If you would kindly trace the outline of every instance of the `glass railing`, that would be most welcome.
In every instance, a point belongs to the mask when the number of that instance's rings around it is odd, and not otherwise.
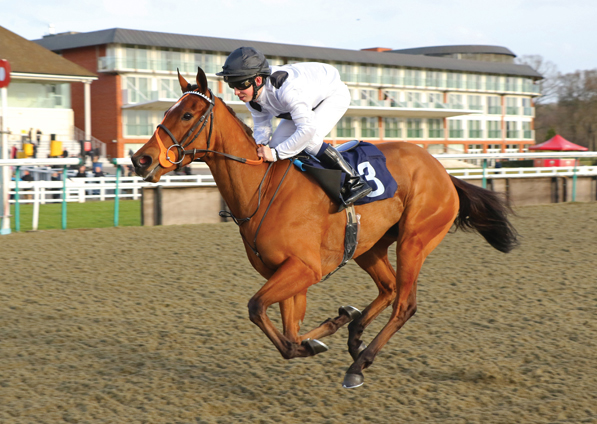
[[[528,116],[532,116],[532,108],[530,107],[524,107],[523,110],[523,115]]]
[[[502,111],[502,107],[500,106],[488,106],[488,114],[496,114],[501,115]]]
[[[391,85],[402,85],[402,78],[399,76],[386,75],[382,75],[381,78],[381,82],[382,84]]]
[[[523,133],[523,138],[528,139],[533,139],[533,131],[531,130],[524,130]]]
[[[463,138],[464,136],[464,130],[460,129],[450,129],[449,132],[449,137],[452,138]]]
[[[482,89],[482,85],[480,81],[467,81],[467,85],[466,83],[467,89],[477,90],[481,90]]]
[[[426,80],[426,87],[435,88],[445,88],[446,84],[445,80],[438,79],[434,78],[429,78],[427,79]]]
[[[468,132],[468,137],[471,138],[481,138],[482,136],[482,130],[480,129],[470,129]]]
[[[519,107],[506,106],[506,114],[509,115],[518,115],[519,113]]]
[[[488,130],[488,138],[497,139],[498,139],[502,137],[502,133],[501,130]]]
[[[474,105],[469,104],[468,107],[468,109],[473,110],[483,110],[483,105],[479,104]]]
[[[506,133],[506,138],[512,139],[513,138],[519,138],[519,131],[517,130],[507,130]]]
[[[357,78],[359,83],[374,83],[378,84],[379,82],[379,77],[376,75],[358,74]]]
[[[423,80],[420,78],[409,77],[405,77],[404,80],[404,85],[407,86],[411,86],[422,87],[423,85]]]
[[[123,58],[107,57],[100,57],[98,63],[98,71],[107,72],[105,71],[123,70],[128,69],[154,71],[167,71],[174,72],[178,70],[183,73],[196,73],[199,66],[208,74],[213,74],[221,70],[221,65],[217,63],[204,63],[184,62],[168,60],[134,60]]]

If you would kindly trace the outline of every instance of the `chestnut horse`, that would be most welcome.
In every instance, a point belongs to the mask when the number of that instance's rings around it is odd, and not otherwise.
[[[363,385],[363,370],[371,365],[379,351],[416,311],[416,292],[418,275],[425,259],[452,227],[477,231],[496,249],[507,252],[517,244],[517,234],[507,219],[510,208],[494,193],[451,177],[439,162],[422,148],[408,142],[388,142],[377,145],[386,157],[389,170],[399,186],[392,198],[357,206],[356,211],[360,216],[360,230],[357,249],[352,259],[371,276],[380,293],[362,312],[350,306],[341,307],[338,316],[299,336],[299,328],[305,314],[308,288],[338,267],[343,258],[346,217],[315,182],[285,159],[268,165],[258,158],[252,132],[221,99],[215,97],[208,88],[205,73],[199,68],[195,84],[191,85],[178,74],[183,96],[167,112],[152,137],[132,158],[136,173],[147,181],[156,182],[165,174],[198,159],[207,164],[240,232],[250,263],[267,281],[248,302],[249,317],[267,336],[285,359],[311,356],[327,349],[318,339],[332,334],[349,322],[348,350],[354,361],[345,374],[343,386],[349,388]],[[364,330],[390,304],[393,308],[390,319],[368,346],[360,339]],[[278,331],[267,316],[267,308],[276,302],[280,307],[283,332]],[[397,262],[395,271],[388,259],[388,247],[397,241]]]

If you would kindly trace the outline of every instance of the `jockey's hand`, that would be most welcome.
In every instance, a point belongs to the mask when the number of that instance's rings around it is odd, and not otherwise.
[[[258,157],[263,158],[264,161],[269,162],[274,162],[274,159],[273,154],[269,146],[263,145],[262,145],[258,147],[257,151]]]

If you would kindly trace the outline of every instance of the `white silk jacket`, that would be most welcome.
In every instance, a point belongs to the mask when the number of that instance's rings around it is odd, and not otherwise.
[[[294,156],[303,150],[309,144],[317,129],[317,123],[313,109],[332,94],[339,88],[346,89],[336,68],[328,64],[307,62],[287,65],[270,67],[272,75],[266,82],[255,101],[246,103],[254,122],[254,137],[257,144],[267,145],[272,135],[272,118],[289,113],[296,127],[296,131],[288,138],[277,146],[276,150],[280,159],[284,159]],[[274,75],[281,71],[289,74],[284,80],[284,73]],[[256,103],[256,109],[249,103]]]

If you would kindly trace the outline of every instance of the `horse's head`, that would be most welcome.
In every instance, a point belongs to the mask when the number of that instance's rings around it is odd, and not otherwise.
[[[196,79],[196,85],[191,85],[178,73],[179,81],[183,95],[165,114],[163,120],[147,143],[133,155],[132,160],[136,173],[147,181],[157,183],[162,175],[188,164],[197,157],[193,149],[200,150],[210,148],[210,127],[213,121],[212,109],[215,103],[215,96],[208,90],[207,79],[203,70],[199,67]]]

